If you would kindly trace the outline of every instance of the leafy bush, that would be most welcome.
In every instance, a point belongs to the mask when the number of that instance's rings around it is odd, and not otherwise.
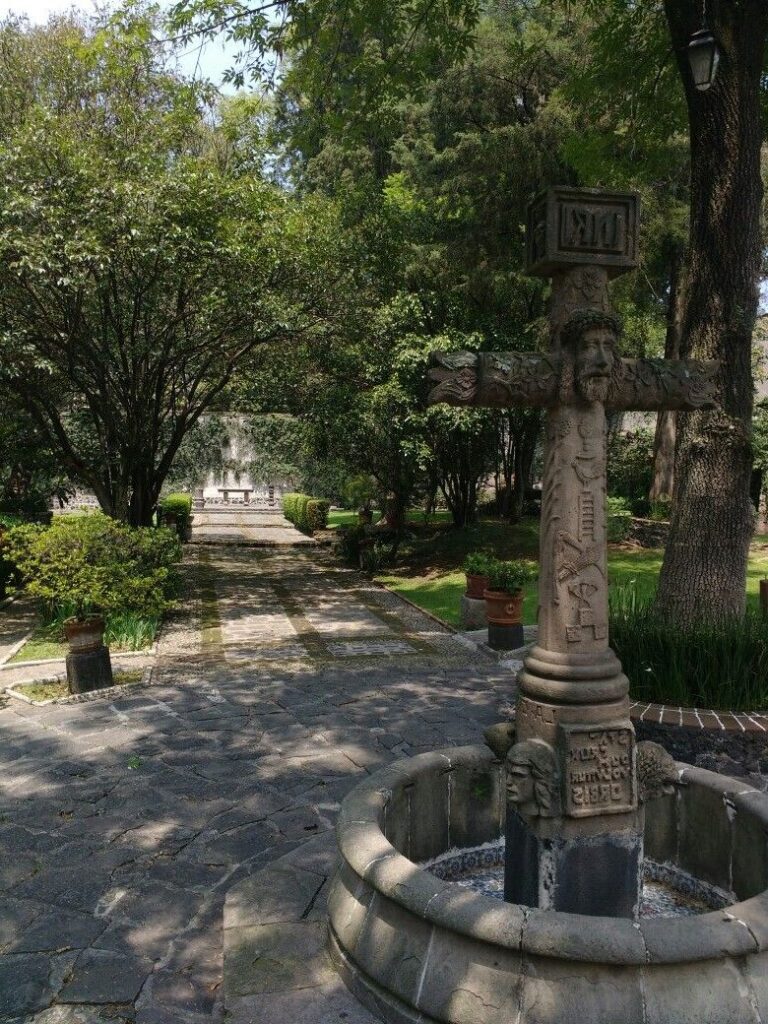
[[[506,561],[491,559],[488,566],[489,586],[490,590],[500,591],[512,594],[521,588],[535,576],[533,570],[524,562],[518,560]]]
[[[378,487],[374,478],[367,475],[357,475],[347,480],[344,485],[343,496],[346,507],[358,510],[370,510],[372,503],[378,494]]]
[[[159,513],[158,520],[160,525],[164,524],[171,528],[175,528],[180,539],[184,540],[191,525],[192,515],[192,499],[190,495],[185,493],[171,493],[160,500],[158,507]]]
[[[392,540],[376,539],[371,544],[363,545],[360,549],[359,563],[361,568],[366,572],[373,574],[388,566],[392,565],[395,559],[397,543]]]
[[[632,514],[625,499],[620,497],[607,497],[606,502],[606,529],[608,542],[619,543],[625,541],[629,534],[631,524]]]
[[[283,511],[285,518],[303,532],[310,534],[316,530],[326,529],[329,509],[329,504],[326,500],[315,498],[299,493],[289,493],[283,496]]]
[[[768,624],[756,610],[749,610],[743,618],[703,622],[684,630],[673,625],[657,613],[649,600],[638,598],[632,587],[623,587],[610,595],[610,641],[630,681],[630,691],[633,699],[704,708],[743,709],[749,711],[765,708],[768,704]]]
[[[28,524],[17,526],[9,531],[7,543],[9,554],[21,573],[27,592],[40,599],[49,618],[66,611],[79,617],[93,610],[107,614],[118,611],[133,612],[144,617],[160,616],[175,592],[178,578],[172,566],[182,557],[179,541],[172,531],[161,528],[130,528],[100,513],[86,515],[56,517],[50,527]]]
[[[476,551],[467,554],[463,564],[463,571],[468,575],[474,575],[485,576],[489,575],[491,565],[494,560],[487,553]]]

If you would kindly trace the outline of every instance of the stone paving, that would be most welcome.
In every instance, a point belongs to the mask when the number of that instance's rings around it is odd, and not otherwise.
[[[234,509],[230,508],[199,511],[194,513],[192,525],[192,542],[198,544],[273,546],[315,546],[314,540],[295,529],[278,508],[269,511],[243,508]]]
[[[101,698],[86,704],[37,708],[8,701],[0,711],[0,1021],[58,1024],[127,1021],[143,1024],[202,1024],[223,1019],[222,932],[225,895],[273,863],[300,863],[314,892],[294,895],[298,924],[273,925],[262,961],[263,988],[243,994],[236,1021],[275,1024],[370,1024],[372,1019],[325,969],[312,976],[281,960],[280,936],[302,924],[308,955],[323,943],[323,895],[334,852],[332,830],[340,800],[357,781],[393,758],[449,745],[477,742],[484,727],[510,711],[512,674],[393,596],[351,572],[332,567],[323,553],[280,549],[202,548],[189,555],[186,607],[162,634],[152,685],[115,699]]]

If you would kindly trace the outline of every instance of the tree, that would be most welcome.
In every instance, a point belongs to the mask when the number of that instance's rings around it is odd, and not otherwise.
[[[71,477],[92,488],[105,512],[136,525],[147,523],[183,438],[226,388],[235,372],[257,347],[311,328],[316,321],[323,286],[313,269],[303,274],[301,256],[322,232],[287,194],[252,173],[237,174],[215,157],[199,91],[166,68],[150,17],[130,10],[105,23],[56,22],[49,37],[11,21],[1,28],[9,74],[0,77],[0,110],[11,110],[0,154],[0,348],[3,384],[23,401],[41,436],[56,450]],[[20,115],[8,95],[17,87],[22,68],[27,103]]]
[[[46,517],[52,500],[64,501],[73,494],[73,490],[56,452],[48,445],[28,413],[12,394],[7,393],[0,385],[0,407],[3,413],[0,423],[0,513],[16,514],[34,518]]]
[[[760,0],[739,0],[717,5],[711,13],[712,26],[722,51],[717,78],[712,88],[704,93],[694,88],[686,54],[690,36],[701,26],[698,4],[667,1],[665,11],[688,106],[691,154],[691,216],[686,278],[687,288],[681,330],[685,354],[722,361],[718,381],[718,410],[688,414],[682,419],[677,456],[677,494],[658,592],[658,608],[677,622],[690,622],[702,616],[740,615],[745,611],[747,558],[755,518],[750,500],[753,385],[751,367],[752,342],[758,303],[758,282],[762,259],[760,220],[763,191],[760,162],[762,140],[761,105],[768,9]]]
[[[672,101],[656,112],[659,130],[675,131],[681,111],[689,142],[690,214],[686,252],[679,272],[677,321],[682,355],[721,361],[722,368],[717,381],[719,409],[680,416],[676,463],[676,500],[657,598],[661,613],[683,625],[700,618],[742,614],[744,609],[747,556],[754,523],[750,500],[752,383],[750,360],[762,254],[760,216],[763,191],[760,170],[768,8],[761,0],[741,0],[709,4],[708,19],[722,53],[714,86],[705,92],[694,88],[686,51],[692,34],[701,27],[702,8],[695,0],[670,0],[640,6],[625,0],[591,5],[607,46],[598,49],[599,58],[621,62],[621,78],[632,101],[652,116],[645,99],[654,93],[653,82],[667,82],[659,95]],[[638,47],[616,46],[616,40],[631,39]]]

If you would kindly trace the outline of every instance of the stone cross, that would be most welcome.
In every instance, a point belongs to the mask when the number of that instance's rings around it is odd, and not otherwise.
[[[507,757],[508,799],[505,897],[512,902],[579,913],[636,916],[642,857],[642,811],[638,804],[635,739],[629,716],[628,682],[609,644],[606,526],[606,410],[694,409],[712,406],[717,363],[656,359],[621,359],[615,348],[622,326],[610,307],[608,280],[637,264],[638,199],[635,195],[559,187],[550,191],[528,209],[527,272],[552,278],[550,323],[551,343],[549,352],[452,353],[433,356],[431,402],[486,407],[532,406],[546,409],[540,548],[538,636],[519,676],[515,743]]]

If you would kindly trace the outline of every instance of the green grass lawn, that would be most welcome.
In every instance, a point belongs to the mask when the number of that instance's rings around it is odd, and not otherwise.
[[[427,526],[452,523],[452,518],[449,512],[444,510],[437,511],[428,515],[418,508],[407,511],[406,518],[408,523],[417,526]],[[341,526],[358,525],[358,513],[354,510],[339,509],[329,511],[327,525],[329,529],[336,529]],[[380,511],[374,510],[373,515],[373,523],[377,522],[381,516]]]
[[[112,652],[138,651],[148,649],[152,646],[160,623],[153,619],[144,619],[128,614],[108,620],[105,642]],[[64,659],[68,652],[68,646],[59,622],[48,625],[39,624],[26,644],[10,659],[11,663],[53,659]]]
[[[538,561],[538,521],[529,519],[517,524],[502,523],[497,520],[484,520],[464,530],[442,530],[408,541],[401,550],[403,567],[376,577],[378,581],[451,625],[458,626],[460,598],[465,589],[465,577],[460,567],[468,551],[482,549],[503,558],[520,558]],[[612,589],[630,587],[642,598],[651,598],[655,593],[664,551],[616,545],[609,547],[609,582]],[[747,591],[749,604],[758,606],[759,579],[768,576],[768,543],[761,539],[753,543],[748,570]],[[537,582],[524,587],[523,621],[527,624],[535,624],[537,615]]]
[[[63,680],[54,680],[56,681],[31,683],[17,686],[16,690],[31,700],[40,702],[69,696],[69,690],[67,682]],[[113,677],[114,685],[126,685],[139,683],[143,677],[143,669],[115,671]]]

